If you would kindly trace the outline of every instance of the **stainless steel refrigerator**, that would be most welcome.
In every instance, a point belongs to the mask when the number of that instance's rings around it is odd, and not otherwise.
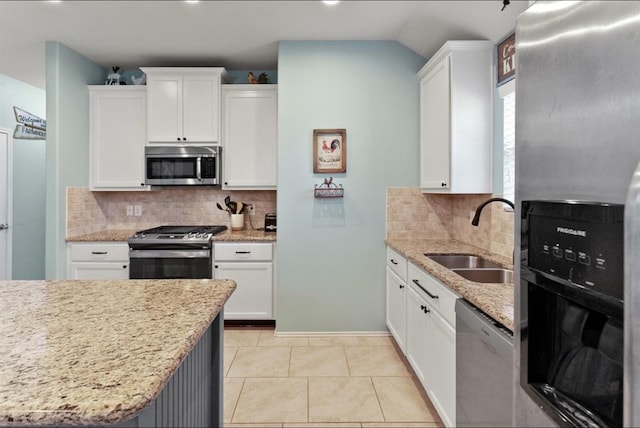
[[[625,425],[640,426],[640,169],[636,171],[640,158],[640,2],[632,1],[544,1],[537,1],[518,18],[516,29],[517,72],[516,77],[516,248],[522,248],[522,201],[557,201],[576,200],[607,204],[624,204],[624,384],[623,405]],[[556,426],[561,424],[523,388],[521,380],[522,366],[525,350],[521,343],[529,322],[521,280],[516,280],[515,297],[515,338],[514,423],[518,426]],[[516,261],[516,278],[521,278],[521,263]]]

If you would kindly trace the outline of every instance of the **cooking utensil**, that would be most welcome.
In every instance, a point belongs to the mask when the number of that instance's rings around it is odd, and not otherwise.
[[[237,205],[237,209],[236,214],[241,214],[243,211],[245,206],[243,202],[238,202]]]
[[[233,201],[230,201],[228,204],[228,208],[229,208],[231,213],[233,214],[237,214],[237,202]]]

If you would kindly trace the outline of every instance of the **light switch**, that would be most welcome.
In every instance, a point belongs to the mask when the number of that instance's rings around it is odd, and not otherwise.
[[[140,204],[136,204],[135,206],[134,204],[134,215],[137,216],[141,216],[142,214],[142,206]]]
[[[129,216],[133,216],[134,214],[134,209],[133,205],[127,205],[126,208],[126,215]]]

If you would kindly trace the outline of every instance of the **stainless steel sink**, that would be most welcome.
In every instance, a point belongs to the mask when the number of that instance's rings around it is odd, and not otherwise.
[[[462,268],[464,269],[450,269],[455,273],[471,281],[482,283],[513,283],[513,271],[511,270],[500,268],[484,268],[468,269]]]
[[[433,254],[425,253],[425,256],[438,263],[450,269],[465,268],[465,269],[476,268],[502,268],[502,266],[479,256],[468,254]]]

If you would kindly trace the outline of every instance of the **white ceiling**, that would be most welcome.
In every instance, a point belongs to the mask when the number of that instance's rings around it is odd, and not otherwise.
[[[501,12],[502,0],[472,1],[345,1],[333,6],[328,6],[319,1],[231,1],[205,0],[195,3],[180,1],[105,1],[90,0],[86,1],[0,1],[0,73],[45,88],[45,41],[58,41],[106,68],[117,65],[124,69],[134,69],[141,66],[223,66],[230,70],[277,69],[277,42],[283,40],[390,40],[399,42],[427,59],[447,40],[486,39],[497,42],[514,30],[516,17],[527,8],[528,2],[514,0]]]

